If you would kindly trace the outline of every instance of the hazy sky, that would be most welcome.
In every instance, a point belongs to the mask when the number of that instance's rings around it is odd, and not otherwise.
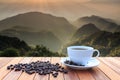
[[[9,3],[16,2],[47,2],[45,1],[50,2],[62,2],[65,1],[63,2],[69,1],[73,1],[82,2],[86,2],[91,0],[9,0],[11,1],[5,0],[0,0],[0,2],[5,2]]]
[[[117,21],[120,21],[120,15],[119,17],[120,11],[120,0],[0,0],[0,20],[17,14],[22,13],[28,12],[31,11],[39,11],[44,13],[48,13],[52,14],[56,16],[61,16],[65,17],[70,20],[74,20],[80,17],[85,16],[95,15],[102,16],[107,18],[111,18]]]
[[[120,0],[91,0],[89,1],[96,2],[108,2],[106,3],[113,2],[120,2]]]

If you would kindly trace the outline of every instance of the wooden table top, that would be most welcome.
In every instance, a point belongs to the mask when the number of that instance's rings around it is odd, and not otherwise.
[[[97,58],[100,62],[99,66],[95,67],[91,69],[85,70],[73,70],[68,68],[63,65],[61,65],[68,69],[68,74],[59,73],[59,75],[55,79],[51,74],[49,75],[40,75],[36,73],[35,73],[31,75],[28,74],[24,72],[20,71],[15,72],[13,69],[13,71],[9,70],[6,69],[7,66],[11,64],[24,63],[28,63],[34,61],[40,60],[45,61],[50,61],[52,63],[58,63],[56,62],[60,63],[60,59],[62,58],[59,57],[0,57],[0,80],[120,80],[120,57],[101,57]]]

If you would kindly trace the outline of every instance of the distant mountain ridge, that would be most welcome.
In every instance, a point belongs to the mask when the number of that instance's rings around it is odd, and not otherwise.
[[[63,17],[57,17],[52,15],[39,12],[29,12],[27,13],[19,14],[0,21],[0,35],[10,36],[13,37],[17,37],[25,41],[26,41],[26,43],[34,45],[40,45],[42,44],[47,47],[51,50],[53,51],[57,51],[62,48],[64,43],[65,44],[71,40],[73,45],[89,45],[99,49],[103,48],[102,49],[108,50],[114,48],[109,45],[116,45],[116,43],[119,44],[119,38],[118,38],[116,38],[116,35],[119,37],[118,34],[120,31],[120,25],[116,24],[113,20],[109,19],[107,19],[97,16],[93,15],[89,17],[84,17],[80,18],[74,22],[75,27]],[[116,34],[116,33],[114,34],[114,32],[119,32]],[[102,45],[102,41],[103,43],[105,45]],[[105,49],[106,45],[108,47]],[[106,35],[110,35],[109,37]],[[119,48],[118,46],[117,50]],[[106,41],[108,42],[103,42]],[[103,34],[103,38],[102,36]],[[112,36],[114,37],[111,37]]]
[[[93,23],[90,23],[86,24],[82,26],[79,28],[78,29],[74,34],[71,40],[68,44],[64,45],[62,49],[61,50],[62,53],[67,53],[66,48],[69,46],[73,46],[78,45],[76,46],[82,45],[91,46],[99,50],[101,54],[99,55],[104,56],[120,56],[120,32],[113,32],[115,33],[111,32],[103,31],[97,28],[96,25],[93,24]]]
[[[20,26],[22,27],[18,26],[17,28],[17,26],[15,27],[1,31],[0,34],[3,35],[12,37],[16,37],[20,38],[20,39],[25,41],[30,45],[43,45],[47,46],[50,50],[55,51],[59,50],[60,46],[61,48],[62,43],[53,33],[49,31],[45,31],[44,29],[44,31],[34,32],[22,30],[20,29],[25,27]],[[24,29],[28,29],[30,28],[26,28]]]
[[[80,27],[85,24],[92,23],[96,25],[96,27],[100,29],[100,30],[104,30],[110,32],[116,32],[117,30],[116,29],[120,27],[120,25],[116,24],[115,22],[110,19],[106,19],[98,16],[92,15],[93,16],[88,16],[77,19],[73,24],[77,26],[78,27]]]
[[[87,24],[86,24],[79,28],[74,34],[72,38],[73,39],[84,38],[92,34],[100,31],[94,24],[90,23],[89,23]]]
[[[23,26],[17,25],[10,28],[13,29],[17,31],[29,31],[34,32],[34,28]],[[10,29],[9,27],[8,30]],[[7,30],[6,28],[5,30]]]
[[[99,31],[101,32],[96,32],[96,33],[89,36],[81,42],[86,44],[90,43],[89,42],[93,45],[99,45],[107,47],[114,47],[119,46],[120,42],[119,39],[120,41],[120,32],[113,33],[104,31]],[[90,42],[90,41],[91,41],[92,42]]]
[[[59,37],[59,39],[63,40],[63,42],[69,39],[67,38],[70,38],[70,35],[74,32],[75,28],[73,25],[68,22],[65,18],[61,17],[52,16],[52,15],[39,12],[29,12],[27,13],[19,14],[15,16],[10,17],[6,19],[0,21],[0,30],[4,30],[10,28],[14,26],[23,26],[31,28],[33,28],[32,32],[33,31],[34,31],[38,32],[42,30],[46,30],[50,31],[55,34],[55,35]]]
[[[80,38],[82,37],[77,38],[75,41],[71,41],[71,42],[63,46],[63,49],[61,49],[62,53],[66,53],[66,48],[69,46],[75,46],[75,45],[79,46],[80,45],[84,45],[91,46],[99,50],[100,52],[100,56],[119,56],[120,58],[120,32],[117,32],[113,33],[104,31],[101,31],[94,33],[90,35],[85,38]]]
[[[100,50],[101,54],[101,56],[120,56],[120,51],[119,53],[120,49],[120,32],[117,32],[113,33],[104,31],[100,31],[100,32],[95,33],[89,36],[85,39],[81,40],[83,41],[79,41],[80,43],[78,44],[80,44],[83,45],[81,44],[92,46]],[[78,43],[77,41],[76,43]],[[116,49],[117,47],[117,51]]]
[[[115,31],[118,32],[120,32],[120,24],[119,27],[117,27]]]

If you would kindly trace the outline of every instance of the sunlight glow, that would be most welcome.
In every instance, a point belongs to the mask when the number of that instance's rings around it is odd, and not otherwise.
[[[0,0],[0,2],[11,3],[39,3],[52,2],[87,2],[92,0],[9,0],[11,1],[5,0]]]

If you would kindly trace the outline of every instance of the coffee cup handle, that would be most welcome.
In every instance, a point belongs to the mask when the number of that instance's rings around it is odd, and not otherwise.
[[[94,57],[99,57],[100,53],[99,50],[95,49],[94,48],[94,52],[97,52],[97,55]]]

